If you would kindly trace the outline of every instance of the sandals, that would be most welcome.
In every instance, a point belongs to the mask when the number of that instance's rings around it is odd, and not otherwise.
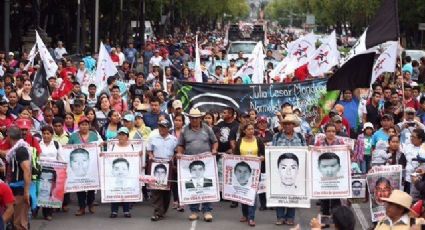
[[[256,226],[254,225],[256,225],[254,220],[249,220],[248,223],[249,226],[254,227]]]
[[[281,225],[285,224],[285,221],[281,219],[278,219],[275,223],[275,225]]]
[[[184,212],[184,207],[182,206],[179,207],[178,208],[177,206],[176,211],[180,212]]]
[[[114,213],[114,212],[110,214],[110,218],[117,218],[117,213]]]
[[[293,226],[295,225],[295,222],[292,220],[286,220],[285,223],[286,225]]]
[[[151,217],[151,221],[158,221],[164,218],[163,217],[163,216],[158,215],[154,215]]]
[[[247,222],[248,221],[247,217],[244,216],[240,218],[240,222]]]

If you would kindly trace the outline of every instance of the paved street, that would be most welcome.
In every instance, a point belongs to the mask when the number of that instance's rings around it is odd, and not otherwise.
[[[186,208],[185,212],[181,213],[171,209],[168,213],[166,219],[159,222],[151,222],[150,217],[152,213],[152,209],[148,202],[139,203],[133,206],[131,219],[123,218],[121,209],[117,219],[110,219],[109,214],[110,204],[101,204],[97,206],[95,214],[87,214],[82,217],[77,217],[73,215],[76,210],[76,197],[73,197],[73,206],[71,206],[69,213],[55,213],[52,221],[46,221],[41,219],[41,212],[39,212],[39,217],[31,222],[31,229],[36,230],[77,229],[99,229],[103,230],[128,229],[137,229],[180,230],[193,230],[197,229],[208,230],[218,230],[223,229],[240,230],[245,229],[249,226],[244,223],[240,223],[239,220],[241,213],[240,207],[233,209],[229,208],[230,202],[222,202],[214,204],[214,213],[215,220],[211,223],[207,223],[201,220],[192,222],[187,219],[190,211]],[[275,226],[276,217],[274,210],[262,211],[257,210],[256,219],[257,229],[291,229],[287,226]],[[296,223],[301,223],[301,229],[309,229],[309,222],[311,218],[317,215],[319,208],[313,200],[311,209],[298,209],[296,215]],[[363,229],[359,222],[370,223],[370,216],[367,204],[355,204],[353,209],[358,209],[359,215],[363,215],[366,220],[360,221],[357,215],[357,220],[356,229],[360,230]],[[101,195],[97,194],[98,198]]]

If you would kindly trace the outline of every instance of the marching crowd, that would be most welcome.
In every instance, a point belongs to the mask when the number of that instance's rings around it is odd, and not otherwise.
[[[82,89],[82,80],[93,71],[95,56],[87,56],[77,61],[71,59],[62,43],[58,42],[52,53],[59,67],[57,76],[48,76],[49,91],[54,92],[63,77],[71,79],[73,87],[68,93],[57,98],[52,95],[44,106],[37,106],[32,99],[33,80],[39,64],[24,70],[28,57],[26,53],[0,53],[0,128],[1,134],[0,155],[1,159],[0,208],[2,215],[0,222],[11,223],[14,229],[29,229],[30,212],[35,219],[39,209],[32,206],[30,189],[32,181],[36,181],[40,173],[36,163],[39,159],[63,161],[62,146],[68,144],[96,143],[102,146],[111,139],[119,139],[115,150],[125,151],[130,148],[129,140],[146,140],[147,159],[169,158],[174,166],[173,181],[177,180],[176,160],[183,155],[194,155],[210,151],[219,158],[221,153],[258,157],[264,162],[265,146],[323,146],[346,145],[341,137],[349,137],[356,140],[351,156],[352,173],[366,173],[377,165],[403,165],[403,191],[394,190],[390,197],[384,198],[387,202],[385,219],[376,224],[376,229],[411,229],[409,212],[412,202],[425,198],[425,168],[421,168],[425,160],[425,99],[422,88],[425,78],[425,56],[420,60],[413,60],[409,57],[399,60],[395,75],[381,75],[368,94],[363,93],[358,89],[341,91],[341,97],[318,124],[304,116],[305,111],[289,103],[284,103],[274,117],[259,116],[256,110],[237,111],[230,106],[209,112],[194,108],[184,114],[182,101],[175,98],[172,85],[175,80],[194,81],[194,70],[187,65],[194,59],[194,38],[189,36],[163,39],[149,42],[139,51],[131,43],[124,49],[105,40],[105,46],[119,71],[117,75],[108,77],[106,88],[98,89],[96,84],[90,84],[87,90]],[[224,68],[219,65],[209,68],[205,62],[222,60],[225,55],[223,41],[217,33],[201,36],[201,48],[206,51],[201,61],[203,81],[207,83],[240,84],[250,84],[250,76],[233,77],[246,60],[241,53]],[[143,189],[145,198],[150,200],[154,208],[151,220],[158,221],[164,218],[170,203],[178,211],[184,211],[185,207],[179,204],[177,183],[173,182],[169,191]],[[320,200],[321,214],[332,215],[336,229],[354,229],[355,221],[353,213],[338,199]],[[74,215],[79,216],[95,212],[95,191],[77,192],[78,207]],[[210,203],[189,205],[189,220],[197,220],[201,211],[204,221],[213,221],[213,211]],[[276,225],[295,226],[296,208],[278,207],[276,211]],[[243,204],[241,221],[254,227],[257,207]],[[272,37],[265,60],[270,61],[276,59],[271,51],[292,38]],[[131,203],[112,203],[110,218],[117,218],[119,206],[123,207],[124,217],[131,218]],[[283,82],[302,81],[310,77],[307,72],[300,70]],[[42,207],[42,215],[47,220],[52,220],[55,209]],[[258,196],[260,211],[267,209],[265,193]],[[61,211],[69,212],[70,194],[66,193]],[[317,219],[311,219],[312,229],[320,229],[321,225]],[[270,75],[265,83],[284,81]],[[314,138],[317,132],[324,133],[324,138]],[[231,201],[230,208],[238,208],[238,203]],[[418,190],[418,194],[411,193],[412,185]],[[274,67],[271,61],[265,74]]]

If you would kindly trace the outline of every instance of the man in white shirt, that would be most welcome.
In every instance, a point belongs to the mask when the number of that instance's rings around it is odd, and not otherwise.
[[[408,194],[402,191],[398,190],[393,190],[389,198],[382,198],[387,202],[386,209],[386,215],[384,219],[379,222],[376,226],[375,230],[388,229],[392,229],[396,226],[396,229],[410,229],[410,219],[408,215],[412,204],[412,197]]]
[[[151,58],[149,62],[149,67],[151,73],[153,66],[160,66],[160,63],[162,59],[162,55],[161,57],[160,54],[159,49],[156,49],[154,52],[154,56],[152,57]]]
[[[118,65],[121,66],[122,66],[124,61],[125,61],[125,56],[123,52],[122,51],[120,46],[117,46],[116,49],[116,54],[117,54],[119,58],[119,62]]]
[[[58,44],[57,48],[55,48],[54,52],[56,60],[59,60],[63,58],[63,55],[68,54],[65,48],[64,46],[63,48],[63,44],[62,41],[58,41],[57,46]]]

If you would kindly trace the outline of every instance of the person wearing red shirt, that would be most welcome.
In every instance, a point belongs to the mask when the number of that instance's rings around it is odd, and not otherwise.
[[[11,125],[13,124],[13,119],[8,112],[9,109],[8,102],[4,100],[1,100],[0,103],[0,131],[4,133],[5,133],[7,128]]]
[[[10,221],[13,215],[14,211],[14,205],[15,199],[13,195],[12,191],[8,185],[2,181],[0,179],[0,215],[1,213],[2,217],[0,220],[0,227],[1,227],[6,223]]]
[[[405,107],[409,107],[413,108],[417,111],[419,108],[419,102],[413,97],[412,88],[413,87],[408,84],[405,84],[404,89],[404,99]]]
[[[115,65],[119,65],[119,57],[116,52],[116,50],[117,49],[113,48],[111,50],[110,56],[112,61]]]
[[[37,140],[34,136],[33,137],[29,131],[32,127],[32,121],[28,119],[24,118],[20,118],[15,121],[16,126],[20,129],[22,130],[22,136],[25,137],[26,142],[32,147],[36,149],[38,156],[41,152],[41,148],[39,144],[39,140]],[[0,143],[0,156],[4,156],[11,147],[12,147],[8,136]]]

